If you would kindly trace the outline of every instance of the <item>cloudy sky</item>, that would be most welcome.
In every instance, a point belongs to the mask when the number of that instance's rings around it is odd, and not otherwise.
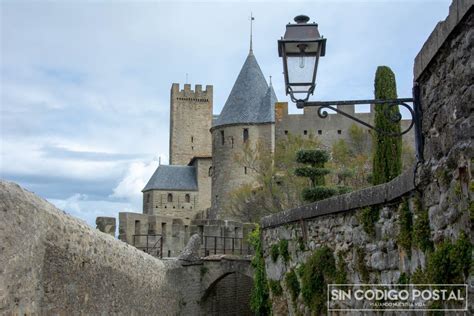
[[[1,1],[0,93],[1,101],[0,177],[15,182],[47,199],[59,207],[93,225],[97,215],[117,216],[120,211],[141,211],[141,191],[157,165],[159,156],[164,164],[168,162],[169,92],[172,82],[185,83],[187,73],[191,84],[214,84],[214,113],[219,113],[248,53],[250,11],[254,16],[254,52],[265,76],[273,76],[273,84],[280,102],[285,100],[281,62],[278,57],[276,42],[284,32],[285,25],[296,15],[304,13],[318,23],[321,34],[327,38],[327,51],[320,63],[314,100],[373,98],[373,77],[377,65],[388,65],[396,72],[399,97],[410,97],[413,59],[438,21],[446,18],[450,1],[386,1],[243,2],[75,1]]]

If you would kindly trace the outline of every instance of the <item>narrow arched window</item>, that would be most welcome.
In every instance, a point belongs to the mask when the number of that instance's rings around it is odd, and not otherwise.
[[[208,175],[210,178],[213,174],[213,167],[211,167],[213,166],[209,167],[208,174]]]
[[[224,131],[220,131],[221,139],[221,145],[224,145],[225,143],[225,136]]]
[[[173,196],[170,192],[167,197],[167,202],[173,202]]]
[[[190,203],[190,196],[191,195],[187,194],[185,196],[185,201],[186,203]]]
[[[245,144],[248,140],[249,136],[249,132],[248,128],[244,128],[243,131],[243,141]]]

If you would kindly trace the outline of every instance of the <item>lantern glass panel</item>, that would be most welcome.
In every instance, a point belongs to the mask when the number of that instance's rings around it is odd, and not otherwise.
[[[307,93],[312,86],[313,85],[314,73],[315,70],[317,57],[315,56],[297,55],[287,57],[288,77],[289,84],[294,92],[303,92]]]

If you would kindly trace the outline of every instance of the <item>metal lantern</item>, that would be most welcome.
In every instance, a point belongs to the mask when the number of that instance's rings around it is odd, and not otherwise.
[[[286,94],[291,96],[292,101],[297,103],[298,107],[308,100],[310,94],[314,94],[316,76],[319,57],[325,55],[326,39],[321,37],[318,30],[318,24],[314,23],[308,23],[309,17],[304,15],[300,15],[294,18],[295,24],[287,24],[285,35],[278,43],[279,56],[283,58],[284,73],[286,90]]]

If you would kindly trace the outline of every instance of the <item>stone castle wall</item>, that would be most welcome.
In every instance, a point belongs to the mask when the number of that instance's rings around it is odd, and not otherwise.
[[[246,239],[248,235],[254,228],[254,224],[219,220],[183,220],[179,218],[143,214],[127,212],[119,212],[119,239],[131,245],[144,250],[148,243],[150,248],[159,240],[159,236],[154,237],[151,235],[158,235],[163,236],[162,257],[177,257],[184,248],[192,234],[199,234],[202,238],[202,247],[206,246],[209,248],[213,248],[216,241],[216,249],[223,249],[223,240],[219,238],[215,241],[212,237],[230,237],[242,239],[234,242],[235,249],[242,249],[247,252],[248,246]],[[226,249],[232,249],[232,240],[227,240]],[[150,235],[148,236],[134,236],[135,235]],[[210,237],[205,241],[204,236]]]
[[[244,184],[255,184],[255,172],[249,167],[245,167],[242,162],[238,161],[237,156],[243,157],[246,145],[254,149],[260,143],[264,151],[271,155],[274,150],[274,124],[240,125],[241,124],[218,127],[213,129],[212,133],[213,139],[213,153],[212,200],[212,209],[218,212],[217,217],[223,219],[231,219],[235,217],[229,212],[227,203],[229,198],[229,194]],[[243,137],[244,129],[248,129],[248,139],[245,143]]]
[[[271,295],[275,314],[310,314],[301,294],[292,301],[289,287],[284,280],[288,272],[298,270],[315,251],[325,246],[329,247],[337,262],[347,275],[344,283],[398,284],[403,283],[429,283],[426,272],[433,273],[440,279],[449,278],[445,271],[432,271],[439,268],[440,263],[427,265],[434,255],[429,249],[430,244],[434,249],[434,253],[443,250],[446,244],[458,242],[464,234],[467,238],[467,242],[474,243],[472,231],[474,187],[473,132],[473,90],[472,80],[474,17],[473,1],[453,1],[449,14],[444,22],[439,23],[415,60],[415,80],[420,88],[421,96],[422,124],[421,128],[424,147],[424,161],[420,161],[415,172],[408,171],[391,182],[318,202],[267,217],[262,220],[264,253],[267,277],[280,283],[283,288],[283,295]],[[289,259],[286,263],[280,255],[275,262],[271,257],[272,246],[280,244],[282,240],[288,241]],[[471,269],[461,282],[458,278],[455,283],[473,284],[474,276]],[[378,209],[378,217],[372,222],[367,214]],[[450,262],[449,272],[454,273],[455,265],[462,266],[460,262]],[[369,308],[367,302],[359,301],[354,307]],[[474,312],[474,303],[469,299],[468,314]],[[445,260],[464,260],[459,253],[455,258]],[[472,285],[469,289],[469,297],[474,294]],[[296,276],[301,287],[301,276]]]
[[[212,179],[212,157],[207,157],[203,158],[196,158],[193,163],[196,168],[197,181],[198,185],[198,203],[197,210],[202,212],[206,212],[211,206],[211,201]]]
[[[204,92],[201,85],[196,85],[195,90],[191,90],[191,84],[185,84],[183,90],[179,90],[179,84],[174,83],[171,88],[170,107],[170,144],[169,153],[170,157],[169,162],[170,165],[187,165],[194,156],[211,156],[212,143],[210,129],[212,125],[213,97],[213,86],[207,85]]]
[[[300,135],[303,137],[315,136],[321,140],[322,145],[330,149],[333,144],[340,139],[350,140],[349,130],[354,123],[363,129],[367,134],[368,145],[370,146],[372,138],[370,134],[372,130],[360,125],[338,113],[328,113],[328,118],[319,118],[318,113],[319,107],[314,107],[304,108],[304,114],[288,114],[288,103],[284,102],[278,102],[275,106],[275,138],[277,143],[279,139],[284,139],[287,134]],[[354,105],[345,105],[342,110],[351,115],[374,126],[374,111],[373,104],[370,108],[370,112],[363,113],[355,112]],[[414,144],[414,131],[412,130],[403,136],[403,141],[409,144]],[[401,120],[402,131],[406,129],[412,120]]]
[[[143,213],[146,214],[153,215],[177,217],[190,220],[194,218],[195,214],[199,211],[199,195],[197,191],[184,191],[162,190],[151,190],[143,193]],[[172,201],[168,202],[168,196],[170,193],[172,197]],[[187,196],[189,196],[189,202],[187,202]]]

